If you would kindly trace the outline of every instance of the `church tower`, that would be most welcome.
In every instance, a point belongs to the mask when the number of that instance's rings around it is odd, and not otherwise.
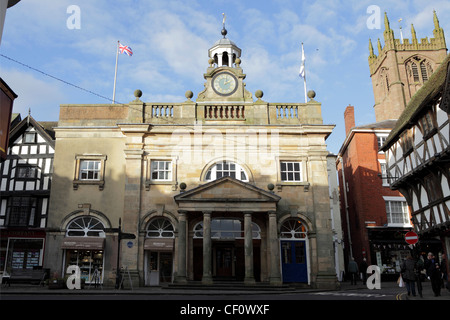
[[[437,68],[447,55],[447,51],[443,29],[441,28],[435,10],[433,14],[434,23],[433,38],[424,37],[418,41],[414,27],[411,23],[411,31],[412,39],[395,39],[393,30],[390,27],[389,20],[385,12],[384,21],[385,29],[383,34],[384,38],[384,48],[378,38],[377,44],[378,56],[375,55],[373,46],[371,40],[369,40],[369,55],[368,59],[372,81],[375,103],[374,107],[375,111],[376,121],[378,122],[390,119],[397,119],[403,111],[411,98]]]

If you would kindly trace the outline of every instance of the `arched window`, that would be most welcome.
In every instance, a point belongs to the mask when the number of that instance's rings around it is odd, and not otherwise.
[[[154,219],[148,224],[146,237],[149,238],[174,238],[174,228],[171,222],[166,218],[163,218],[159,217],[161,218],[156,218]]]
[[[205,181],[211,181],[227,176],[243,181],[247,182],[249,181],[248,176],[244,169],[238,164],[233,162],[226,161],[222,161],[216,163],[210,167],[205,176]]]
[[[104,226],[102,222],[96,218],[92,216],[82,216],[76,218],[69,223],[67,227],[66,236],[75,237],[100,237],[105,238]]]
[[[242,239],[245,237],[244,232],[244,225],[243,221],[239,219],[221,218],[212,219],[211,224],[211,238],[216,239]],[[198,222],[194,227],[194,238],[203,238],[203,222]],[[256,223],[252,222],[252,239],[261,239],[260,235],[261,231],[260,227]]]
[[[281,227],[280,237],[281,239],[290,240],[302,239],[306,238],[307,234],[307,230],[303,223],[297,219],[289,219],[284,222]]]

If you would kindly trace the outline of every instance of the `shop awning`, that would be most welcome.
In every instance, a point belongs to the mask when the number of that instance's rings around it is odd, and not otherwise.
[[[62,249],[66,249],[99,250],[103,250],[104,246],[104,238],[99,238],[79,237],[66,237],[63,241],[61,247]]]
[[[173,250],[174,243],[174,239],[170,238],[152,239],[150,238],[145,240],[144,245],[144,250],[159,251],[159,252],[163,251],[168,252],[172,252]]]

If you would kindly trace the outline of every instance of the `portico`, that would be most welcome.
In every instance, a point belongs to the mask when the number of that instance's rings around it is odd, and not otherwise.
[[[212,284],[217,279],[243,280],[245,284],[251,284],[258,280],[266,280],[272,284],[277,285],[281,284],[280,260],[279,245],[277,237],[276,204],[281,198],[274,194],[256,187],[251,184],[229,177],[223,177],[190,190],[181,193],[174,197],[177,204],[180,217],[185,217],[185,223],[179,224],[177,241],[178,249],[178,271],[176,282],[183,282],[189,279],[200,280],[204,284]]]

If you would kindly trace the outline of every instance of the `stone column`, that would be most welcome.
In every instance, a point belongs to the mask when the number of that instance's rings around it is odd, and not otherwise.
[[[203,270],[202,283],[207,284],[212,284],[211,259],[211,252],[212,248],[211,243],[211,212],[205,211],[203,214]]]
[[[244,244],[245,266],[245,274],[244,283],[251,284],[255,282],[254,274],[253,253],[252,220],[251,213],[248,212],[244,214]]]
[[[282,283],[280,265],[280,250],[278,238],[277,227],[277,219],[275,211],[269,211],[269,230],[268,235],[269,239],[270,259],[270,267],[269,280],[272,285],[281,285]]]
[[[186,211],[178,211],[178,230],[177,234],[178,238],[177,245],[177,258],[178,262],[177,267],[177,274],[175,280],[175,282],[179,283],[183,283],[187,282],[186,275],[186,245],[187,241],[186,232]]]

